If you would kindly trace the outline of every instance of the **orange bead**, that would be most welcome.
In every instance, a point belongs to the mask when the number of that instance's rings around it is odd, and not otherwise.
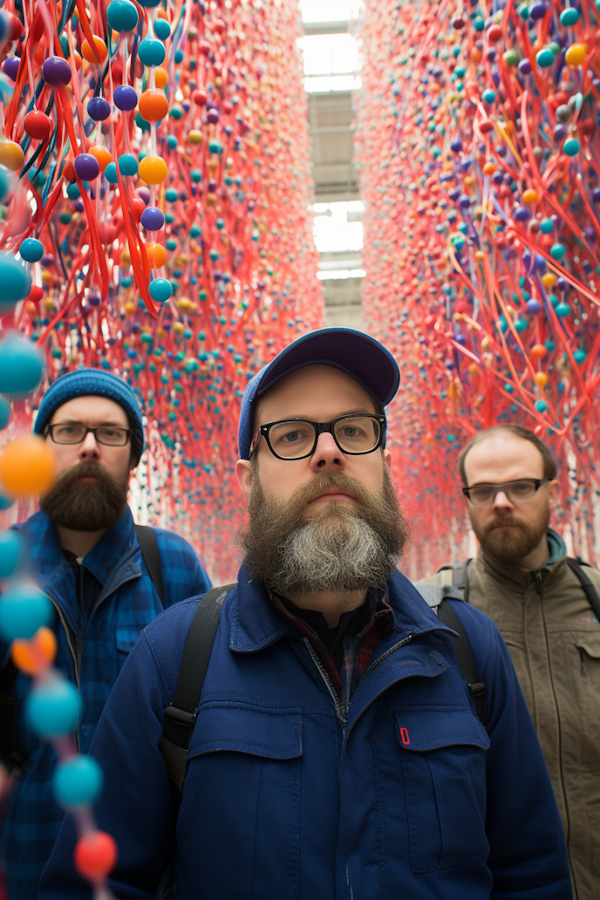
[[[24,159],[24,152],[19,144],[9,140],[0,140],[0,165],[4,166],[11,171],[16,171],[23,165]]]
[[[55,463],[54,458],[46,443],[42,438],[32,435],[25,435],[17,438],[6,446],[0,458],[0,481],[4,490],[11,496],[18,497],[24,497],[42,494],[50,487],[55,476]]]
[[[531,357],[535,359],[541,359],[545,357],[548,353],[547,348],[542,344],[535,344],[531,350]]]
[[[87,40],[84,40],[81,47],[81,53],[84,59],[89,63],[98,65],[106,59],[107,55],[107,48],[103,39],[98,36],[93,36],[95,51]]]
[[[166,70],[161,67],[157,67],[154,72],[156,88],[164,88],[168,82],[168,74]]]
[[[484,164],[483,171],[484,175],[489,176],[493,174],[497,169],[496,163],[489,161]]]
[[[148,89],[142,93],[139,99],[139,111],[141,116],[148,122],[155,122],[161,120],[167,115],[169,106],[167,98],[161,89]]]
[[[524,203],[529,204],[533,204],[537,203],[538,199],[538,194],[536,190],[532,189],[528,189],[523,192],[522,197]]]
[[[543,275],[541,279],[543,284],[546,289],[550,289],[555,286],[557,281],[557,277],[553,272],[548,272]]]
[[[539,388],[544,388],[548,382],[548,375],[543,372],[538,372],[534,377],[535,382]]]
[[[160,268],[165,264],[167,257],[166,250],[162,245],[155,242],[149,242],[145,245],[151,269]]]
[[[111,154],[106,148],[94,145],[89,148],[89,153],[95,157],[99,164],[101,173],[105,172],[106,167],[112,160]]]
[[[12,642],[11,649],[11,657],[14,664],[17,668],[29,675],[38,676],[54,661],[56,655],[57,643],[54,633],[48,628],[43,626],[36,633],[32,639],[28,640],[17,639]]]
[[[167,174],[167,167],[165,162],[161,157],[147,156],[139,164],[139,177],[148,184],[152,185],[160,184],[165,181]]]

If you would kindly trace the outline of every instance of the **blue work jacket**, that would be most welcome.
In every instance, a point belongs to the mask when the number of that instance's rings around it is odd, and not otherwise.
[[[560,819],[539,745],[502,638],[490,619],[462,602],[451,601],[468,634],[486,694],[486,730],[476,716],[452,648],[454,632],[442,625],[406,578],[397,571],[389,581],[389,598],[394,614],[394,633],[379,645],[347,708],[342,708],[308,639],[277,613],[261,583],[252,580],[243,566],[236,587],[224,604],[188,753],[189,766],[176,826],[164,760],[160,750],[165,708],[172,700],[186,637],[199,601],[193,598],[158,617],[146,630],[127,661],[104,712],[91,749],[104,771],[106,784],[96,807],[98,825],[116,837],[120,859],[108,883],[118,900],[151,900],[174,848],[175,897],[181,900],[433,900],[570,900],[569,869]],[[72,862],[75,835],[72,821],[67,818],[40,884],[40,900],[89,898],[89,890],[76,874]]]
[[[88,752],[100,714],[121,669],[140,633],[163,609],[157,590],[148,573],[134,528],[132,515],[128,507],[120,520],[84,558],[82,566],[90,571],[102,586],[98,602],[88,621],[78,603],[74,572],[61,551],[54,525],[42,511],[16,527],[28,542],[33,579],[51,600],[55,611],[54,628],[58,644],[56,666],[68,680],[78,685],[82,702],[82,710],[77,725],[76,741],[82,753]],[[64,815],[52,796],[52,779],[57,757],[52,746],[39,740],[29,727],[24,714],[24,702],[31,685],[31,679],[20,672],[11,690],[19,705],[19,748],[27,757],[26,767],[14,784],[2,828],[0,855],[6,874],[10,900],[34,900],[39,877],[50,854]],[[170,532],[155,528],[160,554],[166,607],[210,587],[210,582],[193,549],[182,537]],[[5,660],[8,648],[2,644],[0,660]]]

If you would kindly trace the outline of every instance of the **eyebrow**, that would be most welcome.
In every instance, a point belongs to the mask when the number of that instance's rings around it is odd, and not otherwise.
[[[67,419],[52,423],[54,425],[83,425],[86,427],[91,427],[93,426],[89,426],[85,425],[85,423],[78,419]],[[121,423],[110,420],[103,420],[97,425],[93,427],[99,427],[108,426],[122,428],[127,428],[127,426]]]

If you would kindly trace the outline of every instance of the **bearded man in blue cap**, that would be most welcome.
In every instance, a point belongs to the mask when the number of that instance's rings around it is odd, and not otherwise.
[[[135,527],[127,501],[129,479],[140,458],[144,444],[141,412],[133,390],[119,377],[100,369],[78,369],[58,379],[43,396],[33,430],[44,438],[56,461],[57,479],[40,501],[40,511],[17,527],[28,542],[33,579],[51,599],[56,612],[54,628],[58,645],[56,665],[80,689],[82,709],[75,736],[79,750],[86,754],[107,697],[140,632],[166,607],[209,588],[211,584],[192,547],[183,538],[166,530]],[[10,900],[35,900],[39,877],[51,851],[64,814],[52,797],[52,777],[56,761],[55,750],[35,737],[24,716],[24,703],[30,681],[7,661],[7,647],[2,645],[0,757],[12,771],[12,789],[2,828],[0,856],[4,863]]]
[[[293,342],[248,384],[241,406],[237,476],[249,499],[250,520],[242,541],[246,554],[235,585],[180,604],[147,627],[124,667],[102,717],[90,752],[105,770],[105,788],[95,807],[99,826],[115,837],[120,857],[107,883],[118,900],[152,900],[165,885],[180,900],[397,900],[569,900],[571,892],[568,863],[557,807],[538,743],[506,649],[492,621],[460,600],[451,600],[458,627],[465,631],[485,694],[480,710],[455,652],[456,631],[448,627],[396,567],[408,535],[389,476],[385,408],[399,388],[399,367],[383,345],[357,331],[335,328],[315,332]],[[40,884],[40,900],[87,898],[89,890],[73,868],[74,826],[66,820]]]

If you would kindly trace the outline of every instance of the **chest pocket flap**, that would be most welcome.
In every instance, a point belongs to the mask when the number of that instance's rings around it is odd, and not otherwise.
[[[216,702],[207,704],[199,709],[197,720],[187,758],[213,752],[230,750],[276,760],[295,759],[303,754],[301,720],[301,710],[296,708],[272,709],[232,702]]]
[[[590,635],[581,636],[576,639],[576,646],[584,650],[590,658],[600,659],[600,635]]]
[[[470,708],[462,707],[411,706],[407,707],[394,708],[399,742],[403,749],[422,752],[457,745],[470,745],[486,750],[490,747],[490,739],[478,718],[473,714]]]

